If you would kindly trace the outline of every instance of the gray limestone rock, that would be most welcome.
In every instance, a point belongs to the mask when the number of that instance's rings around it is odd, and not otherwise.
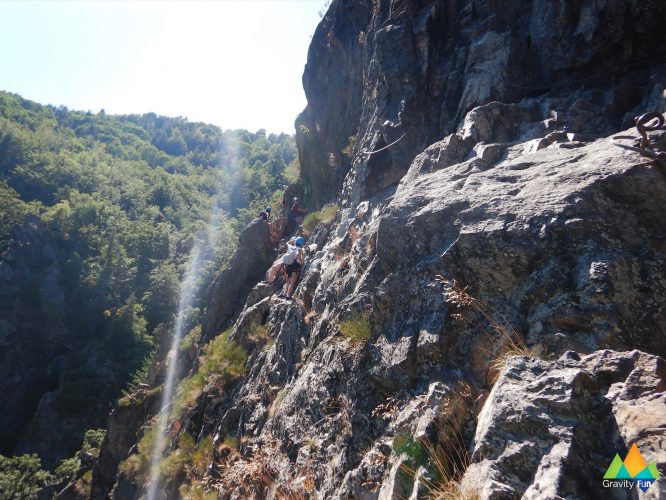
[[[603,488],[602,479],[616,452],[624,459],[630,446],[636,444],[645,460],[663,471],[666,466],[666,451],[662,445],[666,427],[666,364],[662,358],[637,351],[619,352],[604,350],[582,357],[570,351],[554,362],[518,357],[510,360],[493,389],[479,417],[473,448],[472,462],[465,474],[463,483],[478,492],[482,498],[634,498],[626,488]],[[658,481],[640,498],[660,498],[666,491],[662,481]]]

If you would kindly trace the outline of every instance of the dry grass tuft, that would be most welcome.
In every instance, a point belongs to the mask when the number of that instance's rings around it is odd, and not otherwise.
[[[277,411],[280,407],[287,393],[286,388],[282,388],[277,392],[276,396],[271,405],[269,409],[269,416],[274,416]]]
[[[215,469],[211,476],[210,486],[229,492],[233,492],[232,496],[251,499],[267,498],[288,499],[304,499],[313,497],[311,492],[315,490],[315,476],[309,468],[301,466],[294,466],[281,450],[279,443],[273,438],[269,436],[262,436],[260,445],[252,444],[253,439],[247,440],[243,448],[247,448],[246,452],[241,451],[232,455],[216,456],[215,463]],[[285,471],[289,471],[285,476]]]
[[[249,327],[247,337],[251,342],[256,343],[262,343],[267,344],[271,338],[269,334],[269,326],[253,323]]]
[[[465,428],[474,414],[473,409],[474,391],[470,385],[461,380],[456,385],[454,389],[447,393],[440,403],[439,416],[436,423],[437,429],[433,442],[428,439],[415,439],[410,435],[397,436],[394,442],[394,449],[397,454],[405,453],[405,460],[401,466],[402,470],[423,485],[428,492],[427,498],[442,500],[475,500],[481,497],[477,491],[461,484],[463,476],[471,462],[471,458],[465,437]],[[416,474],[421,466],[425,468],[427,474]]]
[[[436,280],[444,284],[446,292],[446,303],[450,304],[460,311],[451,315],[458,321],[472,322],[471,318],[465,313],[469,311],[480,316],[490,328],[485,330],[490,337],[493,348],[489,354],[491,358],[488,368],[490,384],[494,384],[509,358],[516,356],[522,356],[535,357],[534,349],[529,348],[522,337],[515,331],[507,319],[492,306],[475,298],[468,293],[466,288],[461,288],[455,280],[447,279],[440,275],[436,275]]]
[[[461,436],[459,435],[441,443],[435,444],[426,439],[414,440],[409,436],[406,446],[407,459],[400,467],[403,472],[416,479],[427,489],[427,498],[434,500],[479,500],[481,497],[479,492],[471,488],[462,485],[461,481],[465,471],[470,463],[470,458]],[[427,474],[416,475],[421,464],[426,468]]]

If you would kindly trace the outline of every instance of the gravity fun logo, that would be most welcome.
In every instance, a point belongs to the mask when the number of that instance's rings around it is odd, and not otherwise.
[[[631,489],[636,485],[644,492],[651,486],[654,481],[660,478],[660,474],[654,462],[647,464],[635,443],[631,447],[624,461],[623,462],[617,453],[612,462],[608,468],[603,478],[603,487],[623,487]]]

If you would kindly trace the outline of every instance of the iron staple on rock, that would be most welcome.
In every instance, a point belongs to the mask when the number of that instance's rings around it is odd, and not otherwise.
[[[649,145],[649,139],[647,135],[647,131],[653,131],[660,130],[664,125],[664,118],[662,114],[657,112],[649,112],[635,118],[637,130],[641,136],[640,147],[644,148]],[[648,123],[656,119],[658,123],[649,126]]]

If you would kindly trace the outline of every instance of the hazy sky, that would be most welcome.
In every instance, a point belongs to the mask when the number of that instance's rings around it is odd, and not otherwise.
[[[265,129],[269,132],[293,132],[293,121],[306,104],[301,81],[310,40],[319,21],[326,0],[286,0],[144,1],[14,1],[0,0],[0,88],[44,104],[64,105],[71,109],[119,114],[152,112],[169,116],[185,116],[191,121],[202,121],[228,128]]]

